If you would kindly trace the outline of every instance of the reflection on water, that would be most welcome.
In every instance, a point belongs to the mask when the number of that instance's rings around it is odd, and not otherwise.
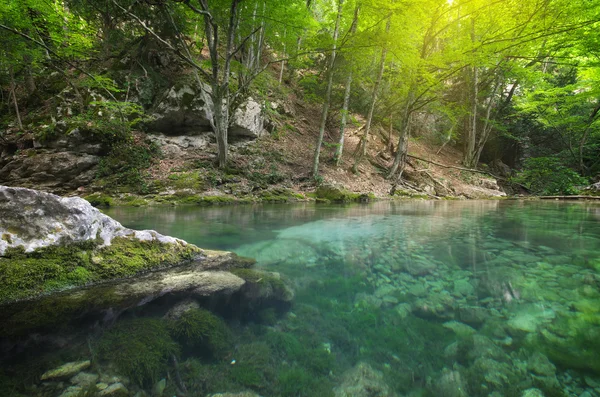
[[[251,391],[263,396],[507,396],[567,396],[600,397],[600,206],[580,203],[492,201],[461,202],[447,201],[423,201],[415,202],[387,202],[353,206],[275,205],[201,208],[193,207],[113,208],[106,212],[130,228],[149,228],[184,239],[205,248],[232,250],[242,255],[256,258],[258,267],[281,274],[292,282],[297,292],[291,308],[283,312],[269,307],[242,318],[220,311],[227,324],[207,312],[194,312],[212,327],[189,331],[189,341],[175,343],[150,313],[127,316],[103,336],[89,337],[90,352],[104,356],[82,373],[95,377],[89,388],[90,396],[106,385],[122,384],[133,394],[204,396],[219,392]],[[137,372],[119,373],[119,365],[106,355],[120,343],[156,344],[161,348],[143,349],[135,364],[156,371],[151,376],[136,378]],[[39,381],[28,379],[32,395],[46,395]],[[152,336],[130,340],[127,335],[145,335],[150,329]],[[89,392],[76,381],[77,392]],[[213,329],[227,329],[225,338]],[[71,358],[65,357],[51,363],[63,363]],[[121,377],[117,383],[106,376]],[[15,375],[13,366],[5,372]]]

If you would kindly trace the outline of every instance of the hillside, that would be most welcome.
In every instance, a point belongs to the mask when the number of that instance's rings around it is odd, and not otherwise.
[[[332,115],[328,123],[322,155],[321,180],[316,182],[311,178],[311,167],[321,110],[320,105],[302,101],[300,87],[287,87],[275,91],[277,96],[264,99],[260,125],[265,125],[271,132],[262,129],[253,136],[242,136],[232,141],[230,165],[222,171],[215,164],[216,144],[211,132],[182,130],[168,133],[154,131],[134,131],[133,146],[146,147],[151,144],[145,169],[139,169],[139,175],[128,175],[129,168],[119,163],[133,163],[138,156],[129,149],[115,157],[105,153],[101,140],[94,141],[93,132],[77,132],[69,131],[41,140],[39,131],[25,134],[17,132],[6,134],[0,142],[0,184],[38,188],[61,194],[91,197],[91,201],[99,205],[114,204],[183,203],[222,204],[231,202],[282,201],[302,200],[313,197],[317,184],[334,185],[354,193],[373,194],[379,198],[389,198],[394,184],[385,177],[393,157],[387,148],[388,132],[376,124],[369,138],[368,155],[360,164],[357,173],[352,172],[355,154],[365,122],[364,118],[356,114],[346,130],[346,145],[340,167],[336,167],[331,160],[335,150],[333,143],[339,139],[339,115]],[[396,189],[396,196],[432,198],[437,197],[480,198],[504,195],[492,178],[481,174],[451,169],[412,159],[404,174],[404,181]],[[423,136],[410,140],[409,154],[435,162],[460,167],[462,155],[458,149],[447,145],[438,153],[440,146],[429,142],[431,137]],[[110,174],[103,174],[102,168],[110,165],[109,160],[117,163]],[[276,69],[264,73],[277,74]],[[268,76],[272,85],[274,76]],[[395,131],[392,140],[398,140]]]

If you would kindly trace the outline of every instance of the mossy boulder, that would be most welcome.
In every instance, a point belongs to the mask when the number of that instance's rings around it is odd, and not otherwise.
[[[233,267],[250,267],[255,261],[227,252],[203,250],[182,240],[161,235],[154,231],[136,231],[128,229],[91,206],[87,201],[79,198],[65,198],[28,189],[0,187],[0,252],[0,310],[3,314],[3,320],[0,324],[0,336],[16,335],[35,329],[53,329],[65,325],[70,319],[112,308],[124,309],[149,302],[167,293],[189,293],[193,295],[208,296],[214,293],[234,293],[246,282],[226,270]]]
[[[228,329],[224,321],[209,311],[201,308],[193,308],[186,311],[177,319],[169,321],[169,329],[174,338],[179,341],[185,346],[192,348],[202,348],[214,355],[218,355],[224,352],[228,346],[228,341],[230,337]]]
[[[356,193],[352,193],[341,187],[333,185],[324,184],[318,187],[316,191],[316,196],[317,202],[334,202],[338,203],[353,202],[361,201],[361,195]]]

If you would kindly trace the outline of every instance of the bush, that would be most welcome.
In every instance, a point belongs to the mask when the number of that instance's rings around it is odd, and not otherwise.
[[[533,194],[542,195],[570,195],[579,193],[579,186],[584,186],[588,184],[588,180],[577,173],[572,169],[562,164],[559,159],[550,157],[539,157],[537,158],[531,158],[526,160],[523,170],[514,177],[512,181],[523,185],[529,189]]]
[[[101,160],[98,167],[97,178],[105,178],[106,187],[126,186],[134,192],[145,194],[148,193],[148,186],[143,175],[143,171],[150,167],[155,160],[160,154],[160,150],[157,144],[152,142],[136,142],[129,140],[114,145],[109,155]]]

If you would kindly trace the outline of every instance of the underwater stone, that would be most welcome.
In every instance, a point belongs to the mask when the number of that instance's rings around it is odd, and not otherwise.
[[[467,389],[466,385],[458,371],[447,369],[449,368],[444,368],[440,376],[436,381],[434,385],[434,391],[435,395],[439,396],[450,397],[468,397]]]
[[[443,324],[444,327],[449,329],[453,331],[457,336],[461,338],[466,337],[472,335],[477,332],[476,331],[476,330],[468,325],[457,321],[450,321]]]
[[[389,397],[393,396],[388,385],[384,382],[382,373],[373,369],[368,363],[361,362],[345,373],[342,378],[342,384],[334,389],[335,397],[369,397],[373,396],[384,397]]]
[[[69,387],[62,392],[59,396],[60,397],[78,397],[82,395],[83,389],[81,386],[75,385]]]
[[[78,385],[84,388],[96,383],[99,379],[99,375],[90,373],[80,372],[72,378],[70,380],[71,384]]]
[[[525,390],[521,395],[521,397],[544,397],[544,395],[542,391],[538,389],[534,388],[532,388]]]
[[[127,396],[130,394],[129,393],[126,387],[121,383],[114,383],[98,393],[98,395],[102,397],[105,396]]]
[[[534,373],[541,376],[552,376],[556,373],[556,368],[545,355],[539,352],[535,352],[528,360],[528,369]]]
[[[252,392],[241,392],[239,393],[219,393],[210,395],[209,397],[261,397],[257,394]]]
[[[463,279],[459,280],[455,280],[454,283],[454,295],[457,296],[468,296],[473,294],[474,292],[474,288],[472,284],[467,280],[466,279]]]
[[[165,314],[164,318],[171,320],[178,320],[182,315],[191,310],[195,309],[199,309],[200,307],[199,303],[193,300],[186,300],[179,302],[174,306]]]
[[[46,372],[41,376],[41,380],[48,380],[64,378],[72,376],[83,370],[84,370],[90,367],[91,363],[88,359],[87,361],[72,362],[66,363],[61,366]]]

